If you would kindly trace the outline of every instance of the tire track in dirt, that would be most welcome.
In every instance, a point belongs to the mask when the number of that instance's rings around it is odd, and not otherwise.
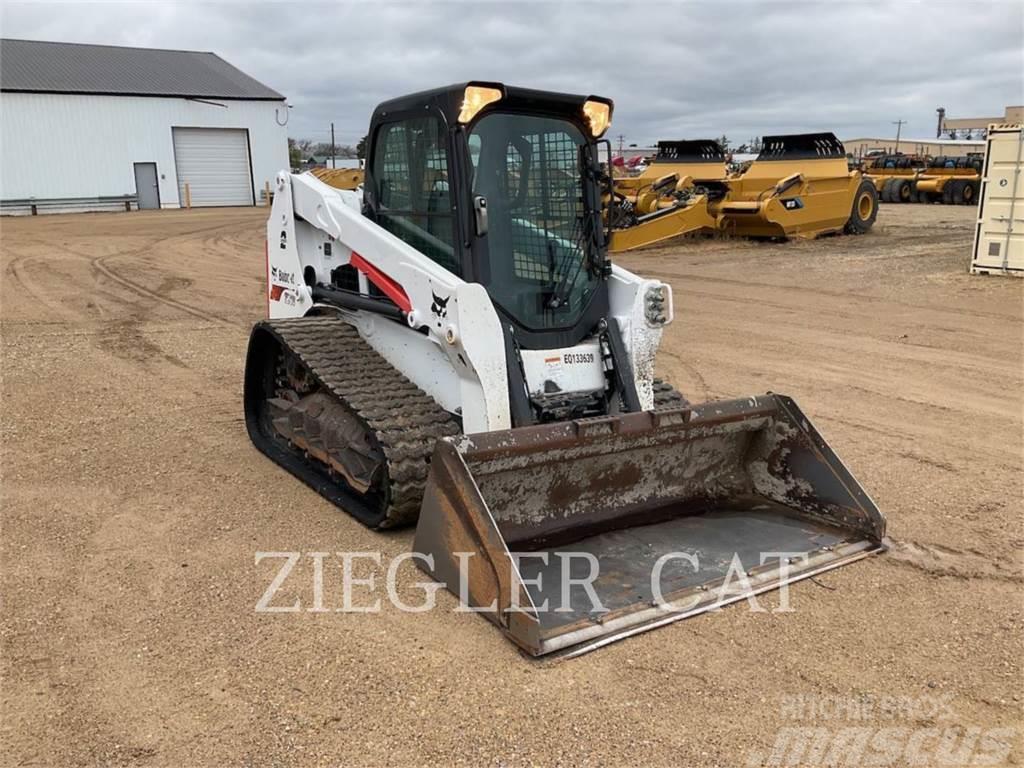
[[[41,305],[52,312],[60,316],[67,317],[71,315],[66,305],[54,301],[29,278],[26,269],[27,265],[43,257],[24,255],[15,258],[9,265],[7,271],[11,274],[15,281],[19,285],[34,299]]]
[[[993,363],[993,358],[970,349],[972,344],[991,340],[975,327],[943,328],[936,325],[909,324],[899,327],[914,337],[921,333],[940,333],[964,339],[965,351],[948,352],[948,347],[939,341],[928,343],[898,337],[894,328],[876,329],[849,327],[858,322],[863,326],[863,314],[850,313],[830,306],[828,315],[830,320],[843,320],[844,324],[831,324],[827,331],[836,339],[816,338],[812,341],[816,347],[831,350],[838,354],[849,354],[849,342],[859,347],[869,344],[883,356],[900,361],[911,359],[915,364],[931,368],[948,369],[952,367],[969,373]],[[766,300],[760,300],[756,303],[759,308],[769,308],[780,311],[778,315],[772,318],[772,327],[777,333],[761,332],[765,344],[772,348],[780,346],[775,342],[778,330],[785,328],[792,334],[805,335],[809,333],[807,322],[799,317],[797,308]],[[706,302],[718,302],[746,305],[750,303],[748,299],[721,294],[673,288],[673,294],[691,296]],[[744,327],[744,321],[724,314],[719,325],[734,325],[738,328]],[[940,361],[927,353],[941,351],[946,354]],[[878,344],[899,345],[879,348]]]
[[[16,283],[40,305],[57,317],[66,318],[53,324],[66,326],[68,322],[102,322],[106,320],[104,307],[89,301],[85,307],[89,312],[78,309],[68,302],[56,300],[49,294],[38,287],[36,283],[28,274],[27,266],[44,262],[52,268],[52,260],[42,256],[22,255],[11,262],[7,271],[11,273]],[[102,297],[118,305],[129,306],[131,301],[111,290],[100,290]],[[24,322],[34,325],[46,324],[44,320],[29,319]],[[74,280],[74,275],[66,275],[70,283]],[[71,255],[82,255],[75,253]]]
[[[890,539],[890,548],[887,554],[887,560],[898,565],[912,567],[932,575],[941,576],[950,576],[963,579],[988,579],[1016,583],[1024,583],[1024,575],[1000,561],[988,558],[982,553],[973,550],[956,548],[907,540]]]
[[[106,263],[113,259],[129,259],[138,257],[160,246],[180,238],[190,239],[203,234],[236,227],[242,222],[232,222],[174,234],[155,240],[144,247],[100,256],[95,256],[65,248],[70,253],[88,259],[91,267],[108,279],[137,296],[151,299],[204,321],[239,327],[242,325],[217,314],[164,295],[116,272]]]
[[[762,288],[777,292],[810,294],[816,297],[824,296],[867,303],[877,308],[880,298],[851,292],[834,291],[818,287],[805,287],[789,284],[784,286],[767,282],[751,281],[686,273],[679,273],[649,270],[647,276],[669,281],[676,280],[684,282],[689,281],[735,286],[743,289]],[[1013,322],[1016,318],[1003,314],[957,307],[955,314],[962,316],[967,316]],[[948,307],[932,305],[922,305],[888,299],[880,299],[885,302],[906,309],[951,313]],[[797,308],[793,306],[759,300],[759,304],[792,310]],[[715,294],[716,298],[729,299],[725,295]],[[745,296],[742,301],[749,302],[751,297]],[[687,292],[682,288],[678,292]],[[696,290],[689,293],[701,293]]]
[[[91,267],[112,281],[137,295],[154,300],[204,321],[237,326],[238,324],[222,317],[161,294],[116,273],[105,263],[107,259],[123,257],[131,254],[115,254],[105,257],[95,257],[90,260]]]
[[[180,238],[190,239],[197,235],[235,227],[246,222],[233,222],[177,233],[156,239],[143,247],[101,256],[95,256],[63,246],[63,252],[88,260],[92,269],[133,294],[159,302],[204,321],[239,327],[244,326],[218,315],[161,294],[115,272],[106,262],[111,259],[137,257],[159,246]],[[46,256],[23,255],[15,259],[8,268],[15,280],[43,306],[65,317],[71,316],[75,319],[91,319],[80,313],[70,313],[66,303],[55,302],[27,276],[26,266],[39,262],[51,263],[52,259]]]

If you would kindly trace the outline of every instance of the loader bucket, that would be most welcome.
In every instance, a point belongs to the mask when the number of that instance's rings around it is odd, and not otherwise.
[[[684,408],[610,416],[441,440],[435,448],[415,539],[418,564],[471,607],[483,613],[529,655],[576,655],[639,632],[719,607],[882,551],[885,522],[878,509],[790,398],[774,394]]]

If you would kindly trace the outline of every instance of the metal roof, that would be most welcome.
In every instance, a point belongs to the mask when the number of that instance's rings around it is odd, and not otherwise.
[[[0,91],[223,99],[238,100],[283,100],[284,96],[242,72],[212,52],[135,48],[87,44],[1,39],[0,44]]]

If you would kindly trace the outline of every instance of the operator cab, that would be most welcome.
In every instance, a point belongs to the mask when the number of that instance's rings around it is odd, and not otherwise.
[[[596,144],[610,123],[613,103],[605,98],[543,92],[491,83],[471,82],[414,94],[381,104],[371,118],[364,198],[364,214],[460,278],[485,285],[501,316],[514,326],[517,344],[524,348],[554,348],[574,345],[592,334],[609,312],[607,241],[601,218],[602,180]]]

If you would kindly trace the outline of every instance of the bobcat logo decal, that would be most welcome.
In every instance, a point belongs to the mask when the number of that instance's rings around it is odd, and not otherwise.
[[[439,318],[445,318],[447,314],[447,305],[450,299],[450,297],[441,298],[432,292],[433,300],[431,306],[431,312]]]

